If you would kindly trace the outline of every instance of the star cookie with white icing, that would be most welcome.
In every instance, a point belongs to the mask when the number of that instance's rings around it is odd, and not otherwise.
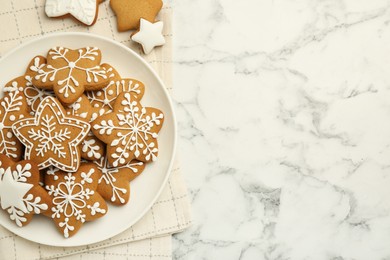
[[[78,169],[80,162],[80,144],[89,132],[91,126],[87,122],[79,118],[73,116],[67,115],[64,109],[58,100],[52,97],[46,97],[39,105],[34,117],[28,117],[17,121],[13,124],[12,129],[15,134],[18,138],[25,146],[25,159],[33,161],[38,164],[40,170],[52,165],[64,171],[74,172]]]
[[[114,105],[113,112],[100,116],[91,123],[94,135],[107,144],[106,150],[108,162],[114,167],[123,166],[135,159],[145,162],[156,161],[158,153],[158,143],[157,141],[158,133],[162,127],[164,116],[162,112],[156,108],[144,107],[140,104],[138,99],[128,92],[119,95]]]
[[[139,100],[144,96],[145,87],[143,83],[135,79],[127,78],[121,78],[120,74],[109,64],[103,64],[102,67],[106,70],[109,81],[108,85],[101,90],[85,92],[94,108],[102,108],[107,112],[111,112],[116,99],[120,93],[125,92],[130,92],[135,95]]]
[[[61,171],[52,172],[52,174],[47,174],[45,177],[45,187],[52,199],[51,216],[56,225],[58,230],[62,233],[65,238],[73,236],[82,226],[86,222],[92,221],[105,215],[108,209],[105,201],[97,191],[98,181],[101,176],[101,174],[97,167],[92,163],[82,163],[77,172],[72,173]]]
[[[106,200],[116,205],[124,205],[129,201],[130,197],[130,182],[142,173],[145,167],[145,163],[135,160],[130,162],[125,165],[117,167],[112,167],[108,162],[106,155],[99,160],[94,161],[94,163],[102,174],[98,182],[98,191],[101,196]]]
[[[47,58],[47,64],[39,69],[32,82],[36,87],[50,90],[54,90],[56,96],[63,104],[73,104],[85,91],[92,90],[97,90],[106,86],[109,80],[104,69],[100,65],[101,57],[101,53],[99,49],[95,47],[88,47],[74,50],[62,47],[57,47],[49,50]]]
[[[39,185],[40,179],[40,175],[38,167],[36,164],[30,161],[21,161],[16,163],[4,155],[0,155],[0,200],[1,208],[9,214],[11,220],[15,222],[20,227],[27,225],[32,219],[34,214],[44,214],[51,206],[51,199],[45,189]]]
[[[89,26],[93,25],[96,22],[98,14],[98,6],[101,1],[97,0],[46,0],[45,8],[45,12],[48,17],[58,18],[57,17],[61,18],[65,16],[71,16],[83,24]]]
[[[17,161],[21,159],[23,152],[23,146],[15,135],[12,130],[12,125],[17,121],[24,118],[29,116],[26,100],[23,97],[17,87],[14,89],[8,91],[2,99],[0,99],[0,154],[3,154],[15,161]]]
[[[165,39],[162,33],[163,27],[163,23],[164,22],[160,21],[153,23],[141,18],[140,23],[140,27],[138,31],[131,36],[131,39],[135,42],[139,43],[142,47],[143,51],[145,54],[149,54],[155,47],[164,45],[165,43]]]

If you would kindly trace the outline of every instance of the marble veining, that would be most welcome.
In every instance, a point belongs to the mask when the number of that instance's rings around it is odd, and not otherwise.
[[[319,260],[390,259],[390,11],[390,1],[378,0],[296,0],[292,1],[272,0],[179,0],[172,0],[174,23],[174,93],[179,129],[179,155],[193,205],[194,224],[189,230],[174,236],[174,259],[268,259],[293,260],[314,259]]]

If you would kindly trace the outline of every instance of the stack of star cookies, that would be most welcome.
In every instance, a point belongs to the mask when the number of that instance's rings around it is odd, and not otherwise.
[[[52,219],[65,238],[74,235],[84,223],[104,216],[109,209],[107,203],[118,206],[126,204],[130,198],[130,182],[144,171],[145,164],[156,160],[158,155],[158,134],[162,126],[164,118],[163,113],[155,108],[143,107],[140,102],[145,90],[144,84],[136,79],[122,78],[112,65],[101,63],[102,54],[97,47],[87,47],[74,50],[63,47],[49,49],[47,57],[37,56],[32,59],[26,70],[25,74],[10,81],[3,89],[4,95],[0,102],[0,200],[1,206],[18,226],[25,226],[30,222],[34,214],[42,214]]]

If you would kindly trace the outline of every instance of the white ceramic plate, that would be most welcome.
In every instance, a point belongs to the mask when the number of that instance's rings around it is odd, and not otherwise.
[[[111,64],[124,77],[136,78],[144,83],[146,87],[145,94],[141,102],[145,106],[151,106],[161,109],[165,115],[164,125],[159,135],[159,156],[158,161],[147,165],[145,171],[135,180],[131,184],[131,199],[127,205],[120,207],[110,205],[107,215],[93,222],[87,223],[73,237],[66,239],[58,232],[51,219],[36,215],[30,224],[22,228],[17,227],[9,218],[7,213],[0,209],[0,224],[9,230],[23,238],[42,244],[65,247],[85,245],[98,242],[112,237],[124,231],[134,224],[149,210],[160,194],[168,179],[175,151],[176,137],[176,123],[172,103],[162,81],[148,64],[138,55],[127,47],[112,40],[91,34],[79,33],[62,33],[49,35],[29,42],[20,46],[3,57],[0,61],[0,88],[14,78],[23,74],[30,60],[37,55],[46,55],[49,49],[56,46],[63,46],[71,48],[79,48],[87,46],[94,46],[100,48],[103,54],[102,61]]]

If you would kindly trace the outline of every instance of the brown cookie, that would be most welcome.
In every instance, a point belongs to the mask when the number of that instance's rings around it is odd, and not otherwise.
[[[51,175],[45,175],[45,187],[52,199],[51,216],[56,225],[58,230],[67,238],[72,236],[80,229],[84,222],[92,221],[105,215],[108,209],[105,201],[97,191],[98,181],[101,176],[100,172],[96,166],[92,163],[82,163],[77,172],[71,173],[60,171],[55,172]]]
[[[73,172],[77,171],[80,163],[80,147],[79,145],[88,133],[90,129],[90,124],[73,116],[67,116],[64,109],[58,100],[52,97],[46,97],[39,105],[34,117],[30,117],[19,120],[12,126],[12,130],[18,138],[26,147],[25,154],[25,159],[33,161],[38,164],[39,168],[43,169],[52,165],[62,170]]]
[[[108,162],[105,156],[98,160],[94,161],[94,163],[102,174],[98,182],[98,191],[101,196],[106,200],[116,205],[124,205],[129,201],[130,197],[130,182],[142,173],[146,165],[142,162],[135,160],[123,166],[115,167],[111,167]]]
[[[11,219],[20,227],[27,225],[32,219],[34,214],[38,214],[45,213],[51,206],[51,198],[43,187],[40,186],[40,173],[37,165],[31,161],[21,161],[16,163],[6,156],[4,155],[0,155],[0,202],[2,209],[7,211]]]
[[[103,108],[107,112],[111,112],[116,99],[120,93],[125,92],[130,92],[135,95],[139,100],[144,96],[145,87],[143,83],[135,79],[127,78],[122,78],[119,74],[110,64],[104,64],[101,66],[105,69],[110,80],[107,86],[100,90],[94,91],[90,91],[86,92],[86,94],[94,108]]]
[[[117,17],[117,25],[118,31],[124,31],[138,29],[141,18],[145,19],[151,22],[154,22],[157,15],[161,9],[163,5],[163,0],[145,0],[141,1],[137,0],[111,0],[110,5]]]
[[[33,84],[37,87],[51,90],[53,89],[58,99],[65,104],[73,104],[86,90],[97,90],[106,86],[109,80],[104,69],[100,67],[101,53],[99,49],[95,47],[88,47],[74,50],[62,47],[57,47],[49,50],[46,65],[42,67],[34,77]]]
[[[115,167],[124,165],[135,159],[145,162],[154,161],[157,159],[158,151],[157,134],[160,130],[162,126],[164,118],[163,113],[159,110],[155,108],[144,108],[134,96],[127,92],[119,95],[114,105],[113,112],[100,116],[91,123],[94,135],[107,144],[107,148],[108,162]]]
[[[36,87],[32,84],[32,79],[37,72],[46,64],[46,59],[42,56],[35,56],[31,61],[28,66],[24,75],[14,79],[7,83],[4,88],[5,95],[8,95],[9,92],[16,91],[20,91],[20,94],[27,100],[28,110],[32,116],[35,112],[40,102],[47,96],[55,96],[52,90],[41,89]]]
[[[15,161],[19,161],[21,159],[23,152],[23,146],[15,135],[12,130],[12,126],[15,122],[28,116],[29,115],[26,101],[17,87],[13,90],[9,90],[1,100],[0,98],[0,154],[3,154]]]
[[[93,25],[96,21],[98,16],[98,7],[102,0],[70,0],[66,1],[60,0],[46,0],[45,8],[45,12],[48,17],[55,18],[64,18],[69,16],[73,18],[77,21],[85,25],[89,26]]]

